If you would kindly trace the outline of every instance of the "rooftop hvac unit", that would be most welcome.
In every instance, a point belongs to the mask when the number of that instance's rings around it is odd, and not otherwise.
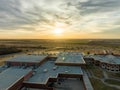
[[[53,67],[53,70],[56,70],[57,68],[57,66]]]
[[[44,69],[43,71],[44,73],[48,72],[48,69]]]
[[[65,73],[68,73],[70,71],[65,71]]]
[[[32,76],[34,76],[36,72],[34,72],[33,71]]]
[[[62,60],[65,60],[65,57],[63,57]]]
[[[38,71],[36,70],[32,71],[36,73]]]

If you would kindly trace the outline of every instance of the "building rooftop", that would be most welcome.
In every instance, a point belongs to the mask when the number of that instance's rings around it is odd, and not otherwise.
[[[86,73],[84,73],[83,78],[84,83],[86,87],[86,90],[94,90],[88,77]]]
[[[35,70],[37,72],[34,74],[35,75],[31,77],[27,82],[35,83],[46,84],[49,78],[57,78],[58,76],[58,74],[75,74],[79,75],[77,74],[82,75],[83,73],[80,67],[81,66],[58,66],[54,64],[54,61],[48,61],[44,63],[40,66],[40,67]]]
[[[58,56],[58,57],[55,63],[67,63],[80,64],[85,64],[85,62],[83,58],[83,55],[81,53],[75,52],[61,52],[63,53],[59,53]]]
[[[6,61],[13,62],[31,62],[38,63],[47,57],[47,55],[24,55],[20,56],[17,56],[12,58]]]
[[[99,60],[99,61],[108,63],[113,64],[120,64],[120,56],[108,55],[89,55],[86,57],[94,58],[95,60]]]
[[[24,75],[28,74],[31,70],[32,69],[27,69],[13,68],[9,68],[7,69],[1,73],[0,74],[0,90],[6,90],[12,85],[16,82],[23,77],[24,77]]]

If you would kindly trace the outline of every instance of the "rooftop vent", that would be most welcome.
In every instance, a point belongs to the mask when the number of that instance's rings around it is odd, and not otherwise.
[[[65,73],[68,73],[70,71],[65,71]]]
[[[65,57],[63,57],[62,60],[65,60]]]
[[[35,73],[35,72],[33,72],[32,74],[34,77]]]
[[[44,71],[43,69],[44,73],[48,72],[48,69],[44,69]]]
[[[57,68],[57,66],[53,67],[53,70],[56,70]]]

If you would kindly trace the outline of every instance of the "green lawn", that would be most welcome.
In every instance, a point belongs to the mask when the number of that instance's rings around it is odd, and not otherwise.
[[[88,70],[94,74],[94,76],[98,77],[99,78],[103,78],[104,77],[103,73],[101,69],[92,65],[88,65],[87,68]]]
[[[90,80],[94,89],[95,90],[120,90],[118,89],[107,86],[100,81],[100,80],[92,78],[90,78]]]
[[[120,79],[120,73],[117,73],[107,72],[108,76],[113,78],[117,78]]]
[[[94,68],[92,71],[95,76],[99,78],[103,78],[104,77],[103,74],[102,70],[101,70],[98,68]]]
[[[105,82],[107,82],[107,83],[116,85],[120,86],[120,81],[108,79],[106,79]]]

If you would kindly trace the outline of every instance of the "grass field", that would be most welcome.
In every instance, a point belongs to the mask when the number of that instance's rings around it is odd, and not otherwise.
[[[103,78],[104,77],[103,74],[102,70],[98,68],[93,68],[95,69],[92,69],[93,74],[97,77],[99,78]]]
[[[4,62],[0,62],[0,66],[4,65]]]
[[[23,51],[25,50],[36,49],[49,50],[47,49],[54,50],[61,50],[65,51],[69,50],[74,51],[78,51],[83,52],[84,50],[84,53],[90,52],[91,53],[96,53],[103,52],[103,50],[109,50],[115,53],[119,53],[120,51],[120,40],[118,39],[110,40],[112,39],[51,39],[53,40],[49,39],[37,39],[31,40],[27,39],[29,40],[0,40],[0,45],[1,49],[3,47],[12,47]]]
[[[112,78],[115,78],[120,79],[120,73],[117,73],[107,72],[108,76]]]
[[[92,65],[88,65],[87,68],[88,70],[94,74],[94,76],[98,77],[99,78],[103,78],[104,77],[103,73],[101,69],[97,67]]]
[[[120,90],[118,89],[107,86],[100,81],[100,80],[92,78],[90,78],[90,80],[93,86],[94,90]]]
[[[105,82],[107,82],[107,83],[120,86],[120,81],[108,79],[106,79]]]

